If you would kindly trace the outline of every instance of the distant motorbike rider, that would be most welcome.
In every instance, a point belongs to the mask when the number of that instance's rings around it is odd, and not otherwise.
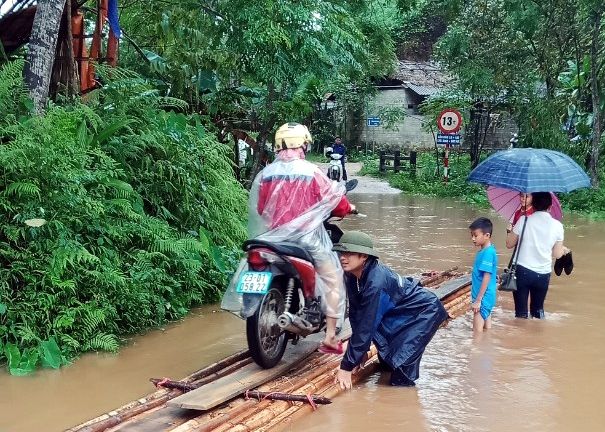
[[[305,151],[312,142],[311,136],[306,126],[296,123],[286,123],[277,130],[274,145],[276,159],[256,176],[250,192],[248,233],[251,238],[277,243],[284,242],[295,243],[309,252],[314,259],[317,276],[316,289],[321,296],[323,309],[327,318],[326,333],[322,346],[330,350],[340,350],[340,344],[336,337],[337,322],[344,316],[345,298],[342,269],[336,255],[332,250],[332,242],[322,222],[331,216],[342,217],[352,212],[354,208],[345,197],[345,186],[331,180],[315,165],[305,160]]]
[[[347,173],[345,167],[346,146],[342,143],[341,137],[337,136],[336,135],[335,140],[335,141],[332,147],[332,153],[336,153],[341,154],[341,159],[340,159],[342,167],[342,179],[347,182]]]

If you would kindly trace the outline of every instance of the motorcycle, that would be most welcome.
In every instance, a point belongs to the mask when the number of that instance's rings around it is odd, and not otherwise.
[[[246,321],[246,329],[247,341],[251,356],[258,365],[267,369],[276,365],[282,358],[289,339],[295,345],[299,339],[324,330],[326,322],[321,306],[321,299],[315,291],[316,274],[313,259],[307,251],[292,243],[274,243],[253,239],[244,242],[243,248],[247,256],[240,265],[238,282],[233,291],[228,290],[223,299],[222,308],[234,312]],[[333,243],[337,242],[344,232],[329,219],[323,222]],[[357,180],[351,180],[345,184],[347,192],[357,187]],[[241,303],[233,302],[235,296]]]
[[[342,157],[344,156],[338,153],[334,153],[332,148],[328,147],[326,150],[326,155],[330,159],[328,168],[327,175],[331,180],[340,181],[342,173]]]

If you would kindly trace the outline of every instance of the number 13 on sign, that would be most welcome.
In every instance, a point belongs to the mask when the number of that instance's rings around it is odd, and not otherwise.
[[[439,129],[442,133],[449,134],[457,133],[460,129],[462,124],[462,117],[459,111],[452,109],[444,109],[439,115],[437,120],[437,124]]]

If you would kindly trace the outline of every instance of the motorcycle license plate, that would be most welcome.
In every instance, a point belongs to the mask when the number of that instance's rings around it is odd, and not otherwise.
[[[240,277],[238,284],[236,288],[236,292],[250,294],[266,294],[270,286],[272,277],[272,273],[268,272],[261,272],[245,271]]]

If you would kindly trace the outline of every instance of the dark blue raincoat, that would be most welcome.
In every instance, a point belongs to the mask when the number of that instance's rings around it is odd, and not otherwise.
[[[367,261],[360,280],[351,274],[346,274],[345,280],[349,301],[349,317],[352,329],[352,335],[346,352],[341,363],[341,369],[350,371],[360,364],[363,356],[368,350],[372,341],[376,345],[381,360],[394,371],[391,383],[395,385],[396,373],[405,385],[412,385],[419,375],[419,365],[423,352],[438,328],[448,315],[440,300],[431,292],[421,287],[418,280],[402,277],[375,259],[371,258]]]

